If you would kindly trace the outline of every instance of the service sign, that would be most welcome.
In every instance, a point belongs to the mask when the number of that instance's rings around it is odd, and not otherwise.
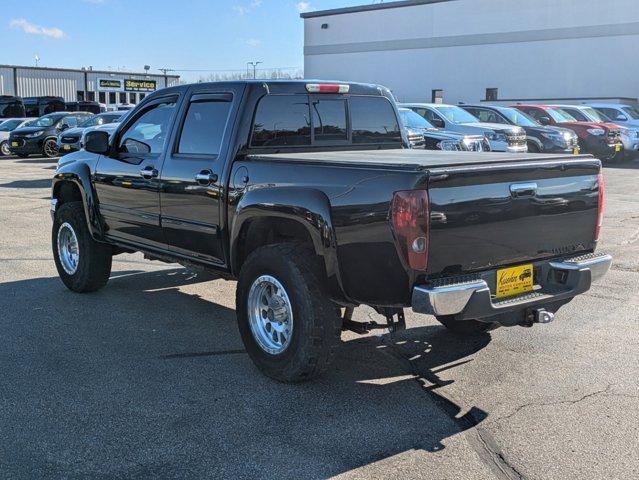
[[[126,79],[124,85],[124,91],[145,92],[151,92],[156,91],[157,85],[155,80],[142,80]]]
[[[122,91],[123,87],[123,81],[120,79],[107,79],[100,78],[98,81],[98,91]]]

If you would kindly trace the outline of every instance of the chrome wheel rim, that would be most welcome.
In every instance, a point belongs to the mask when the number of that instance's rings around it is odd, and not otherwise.
[[[5,141],[0,144],[0,152],[1,152],[3,156],[9,156],[10,154],[10,152],[8,142]]]
[[[74,230],[70,224],[65,222],[60,227],[58,231],[57,238],[58,257],[63,268],[67,274],[72,275],[77,271],[79,260],[79,247],[77,237]]]
[[[250,287],[248,298],[248,310],[249,322],[252,334],[258,345],[266,352],[273,355],[279,354],[286,350],[291,341],[293,332],[293,317],[292,306],[288,295],[282,284],[274,277],[270,275],[264,275],[257,278]]]
[[[54,140],[47,140],[45,143],[44,147],[45,155],[48,157],[52,157],[56,155],[57,155],[57,149],[56,144]]]

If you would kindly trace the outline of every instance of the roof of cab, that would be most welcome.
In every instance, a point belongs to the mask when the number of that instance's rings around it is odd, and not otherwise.
[[[182,92],[191,87],[197,87],[204,90],[208,87],[231,86],[247,85],[266,89],[270,93],[292,93],[301,94],[308,93],[306,89],[306,84],[332,84],[349,85],[350,89],[349,94],[364,95],[392,95],[390,91],[385,87],[375,84],[369,84],[336,80],[325,80],[311,79],[289,80],[252,79],[248,80],[243,80],[223,82],[207,82],[186,84],[168,87],[156,91],[149,95],[154,97],[158,94],[162,95],[175,92]]]

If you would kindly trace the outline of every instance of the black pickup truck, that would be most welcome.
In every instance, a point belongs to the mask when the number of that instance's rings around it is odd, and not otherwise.
[[[594,253],[602,220],[604,186],[600,162],[589,156],[410,151],[398,120],[398,112],[389,90],[375,85],[288,81],[252,81],[185,85],[160,90],[147,97],[124,120],[113,135],[97,130],[86,135],[85,150],[63,157],[55,173],[52,188],[52,248],[58,272],[66,286],[76,292],[96,291],[108,282],[113,254],[141,251],[149,258],[212,270],[237,282],[236,305],[240,334],[252,360],[266,374],[282,381],[302,381],[327,370],[344,328],[363,333],[375,328],[404,328],[404,308],[431,315],[458,334],[480,334],[496,327],[550,322],[558,308],[589,289],[593,280],[607,273],[612,257]],[[385,321],[358,323],[351,318],[354,306],[371,305]]]

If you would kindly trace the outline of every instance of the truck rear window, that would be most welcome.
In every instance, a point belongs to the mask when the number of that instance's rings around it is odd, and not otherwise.
[[[309,106],[307,96],[297,95],[266,95],[259,103],[255,116],[251,146],[258,147],[301,146],[311,145]]]
[[[352,131],[352,140],[354,144],[379,143],[396,143],[400,144],[402,141],[400,129],[394,109],[388,100],[384,97],[353,96],[350,100]]]
[[[386,144],[402,144],[401,131],[394,108],[387,98],[380,96],[353,96],[342,98],[323,98],[311,97],[311,104],[307,95],[267,95],[260,100],[256,110],[251,141],[251,147],[295,147],[315,145]],[[352,137],[350,142],[348,115],[350,111]]]

